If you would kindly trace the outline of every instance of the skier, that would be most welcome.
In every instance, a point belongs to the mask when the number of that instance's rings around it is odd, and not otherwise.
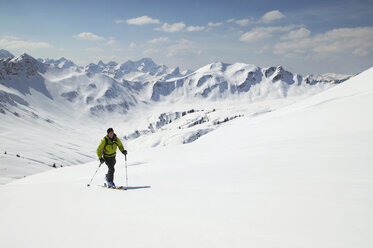
[[[107,131],[107,135],[103,138],[100,144],[97,149],[97,154],[100,161],[100,163],[106,163],[108,167],[108,172],[106,175],[106,180],[109,187],[115,187],[114,180],[114,173],[115,171],[114,166],[116,163],[116,159],[115,159],[117,147],[119,147],[120,151],[126,156],[127,154],[127,150],[125,150],[122,143],[119,138],[118,138],[114,132],[113,128],[109,128]]]

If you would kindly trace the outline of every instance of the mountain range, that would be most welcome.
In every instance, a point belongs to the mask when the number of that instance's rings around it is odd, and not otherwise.
[[[26,53],[16,57],[1,49],[0,70],[0,119],[2,144],[0,150],[9,154],[21,154],[26,160],[15,162],[20,166],[8,178],[16,178],[22,175],[35,173],[34,169],[26,173],[30,163],[38,171],[50,168],[53,164],[70,165],[91,161],[95,156],[97,140],[108,127],[114,127],[119,136],[131,150],[160,146],[191,143],[206,134],[245,116],[254,117],[273,112],[280,108],[328,89],[348,79],[350,75],[311,75],[303,76],[288,71],[281,66],[262,68],[251,64],[214,62],[193,71],[182,71],[178,68],[171,69],[164,65],[157,65],[151,58],[145,58],[138,61],[130,61],[120,64],[115,62],[92,64],[82,67],[65,58],[54,59],[36,59]],[[50,137],[42,142],[36,142],[42,136]]]
[[[145,58],[138,61],[130,61],[120,64],[113,62],[105,63],[101,61],[97,64],[92,63],[84,67],[76,65],[73,61],[63,58],[57,60],[49,59],[35,59],[26,53],[16,58],[5,50],[1,50],[2,58],[0,62],[0,84],[6,87],[1,89],[1,110],[2,114],[14,112],[18,104],[29,106],[27,95],[31,95],[31,91],[35,90],[51,100],[61,101],[68,106],[74,104],[89,110],[90,114],[96,115],[106,112],[116,112],[125,113],[140,102],[152,103],[153,102],[166,101],[170,98],[177,100],[192,101],[200,99],[217,100],[231,99],[239,97],[254,100],[269,98],[281,98],[291,95],[297,95],[305,93],[308,89],[318,85],[339,83],[349,78],[349,75],[340,76],[336,75],[324,77],[320,75],[303,77],[300,75],[291,73],[280,66],[276,67],[262,68],[252,65],[240,63],[228,64],[218,62],[207,65],[193,72],[189,70],[181,73],[179,68],[170,69],[164,65],[157,65],[151,58]]]
[[[16,122],[7,115],[1,115],[1,149],[8,144],[9,151],[0,153],[0,183],[10,182],[0,186],[0,247],[13,247],[62,248],[71,247],[197,247],[256,247],[260,248],[337,247],[372,248],[373,156],[373,67],[344,82],[312,96],[290,103],[291,96],[280,99],[248,102],[236,101],[214,102],[195,99],[195,109],[179,112],[167,112],[153,125],[154,133],[139,136],[133,141],[142,140],[142,149],[134,150],[129,140],[122,140],[128,152],[126,157],[118,152],[116,159],[114,182],[128,190],[107,189],[104,185],[107,168],[104,164],[100,167],[95,152],[100,141],[106,133],[101,119],[84,118],[84,123],[77,125],[71,116],[60,126],[56,123],[23,122],[20,117]],[[185,145],[159,146],[149,149],[144,147],[144,142],[174,141],[190,129],[206,130],[215,124],[220,128]],[[116,122],[121,124],[112,126],[121,139],[125,129],[145,124],[135,120],[127,121],[128,114],[109,119],[105,124]],[[151,114],[157,114],[160,103],[151,102],[148,113],[139,103],[134,109],[136,116],[143,115],[151,120]],[[168,101],[163,108],[168,111],[189,106]],[[51,102],[50,98],[38,93],[39,101]],[[277,101],[288,104],[278,109]],[[214,122],[218,117],[224,117],[223,123]],[[49,108],[57,117],[60,110]],[[235,119],[225,118],[229,114],[235,114]],[[46,85],[54,98],[52,87]],[[252,85],[248,91],[252,90],[258,85]],[[164,96],[169,99],[174,93]],[[36,91],[30,90],[37,97]]]

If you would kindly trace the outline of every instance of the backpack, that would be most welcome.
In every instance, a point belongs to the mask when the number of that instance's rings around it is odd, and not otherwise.
[[[105,144],[102,150],[102,154],[106,155],[105,154],[105,149],[108,144],[108,139],[105,135],[104,140],[105,138]],[[115,134],[114,133],[113,143],[117,144],[117,138]]]

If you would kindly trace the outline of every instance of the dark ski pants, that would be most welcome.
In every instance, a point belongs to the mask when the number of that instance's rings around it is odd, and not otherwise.
[[[116,161],[115,156],[113,157],[104,157],[105,162],[108,167],[108,174],[107,172],[106,177],[109,182],[113,182],[114,178],[114,174],[115,170],[114,167],[116,163]]]

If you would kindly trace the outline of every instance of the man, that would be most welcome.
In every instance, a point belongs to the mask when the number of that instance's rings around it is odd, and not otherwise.
[[[114,180],[114,173],[115,171],[114,166],[116,162],[116,159],[115,159],[117,147],[119,147],[120,151],[126,156],[127,152],[124,148],[122,143],[116,135],[113,130],[113,128],[109,128],[107,131],[107,135],[103,138],[100,144],[97,149],[97,154],[99,159],[101,163],[106,163],[108,167],[108,172],[106,175],[106,180],[109,187],[115,187]]]

